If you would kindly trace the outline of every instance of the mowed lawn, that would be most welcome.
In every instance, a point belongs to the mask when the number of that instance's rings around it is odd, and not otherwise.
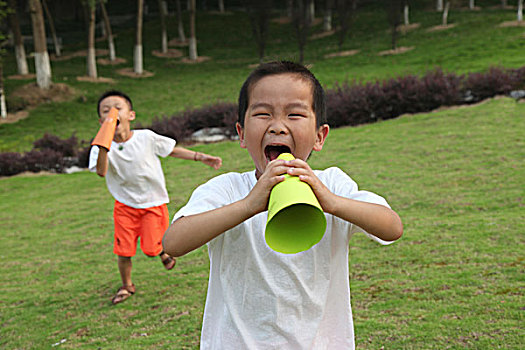
[[[422,115],[406,115],[397,119],[358,127],[332,130],[323,151],[312,156],[310,162],[313,168],[340,167],[356,180],[360,187],[384,195],[403,220],[405,229],[403,238],[391,246],[381,247],[359,234],[351,239],[350,260],[352,303],[358,349],[521,349],[523,345],[524,279],[523,245],[525,228],[523,217],[525,168],[525,105],[508,98],[497,98],[474,106],[446,109]],[[196,349],[198,345],[209,268],[206,249],[201,248],[179,259],[174,271],[165,271],[158,259],[147,258],[140,251],[134,261],[134,279],[138,293],[118,307],[110,305],[110,298],[120,284],[115,257],[112,253],[112,200],[102,179],[87,172],[68,175],[25,175],[0,179],[0,261],[0,347],[7,349],[47,349],[58,343],[55,348],[148,349]],[[195,187],[219,173],[252,170],[250,157],[234,142],[191,146],[192,149],[222,155],[225,166],[217,172],[190,161],[168,159],[163,162],[171,199],[170,216],[183,205]]]

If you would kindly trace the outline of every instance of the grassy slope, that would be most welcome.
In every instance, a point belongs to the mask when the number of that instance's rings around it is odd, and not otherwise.
[[[404,219],[405,237],[390,247],[379,247],[360,235],[351,239],[351,279],[353,307],[358,347],[367,349],[486,348],[520,349],[523,255],[520,246],[523,242],[524,106],[509,99],[499,99],[477,106],[402,118],[363,127],[333,130],[322,153],[312,157],[311,164],[318,169],[337,164],[365,188],[384,195]],[[82,173],[70,175],[13,177],[0,179],[1,264],[0,346],[8,348],[45,348],[65,338],[62,348],[96,347],[109,348],[197,348],[208,270],[207,254],[204,247],[179,260],[175,273],[164,271],[159,261],[148,259],[140,252],[134,262],[134,277],[139,291],[131,300],[114,308],[108,302],[119,283],[115,257],[111,252],[112,200],[101,180],[92,174]],[[388,36],[369,12],[360,16],[354,38],[342,49],[361,48],[363,53],[353,57],[322,60],[322,54],[335,51],[335,37],[309,42],[306,56],[321,81],[328,86],[345,78],[376,79],[407,72],[421,73],[437,65],[456,72],[480,71],[493,64],[514,67],[524,64],[522,28],[496,28],[494,24],[514,18],[510,11],[488,10],[450,14],[459,27],[445,33],[412,32],[400,40],[403,46],[417,46],[415,51],[396,57],[379,57],[374,53],[388,48]],[[114,87],[125,89],[133,96],[141,119],[147,122],[154,115],[169,114],[188,106],[197,106],[219,99],[234,100],[256,49],[244,46],[249,34],[235,29],[220,35],[215,32],[241,20],[238,15],[221,17],[202,14],[200,21],[213,24],[204,31],[200,54],[214,57],[213,61],[196,66],[147,57],[145,68],[156,72],[155,77],[138,81],[117,76],[110,67],[99,67],[99,74],[120,79]],[[74,82],[74,77],[84,70],[84,59],[78,58],[66,63],[53,63],[55,81],[72,83],[88,100],[40,106],[27,119],[13,125],[0,125],[0,150],[27,150],[46,130],[68,138],[74,130],[80,138],[88,139],[96,130],[93,108],[97,95],[109,86]],[[172,214],[186,201],[194,187],[217,173],[192,162],[170,159],[164,162]],[[222,155],[225,165],[221,172],[250,170],[250,157],[234,143],[194,146],[198,150]],[[268,54],[273,57],[294,58],[296,43],[285,40],[270,42]],[[427,27],[440,22],[438,13],[413,12],[413,20]],[[117,42],[120,57],[131,50],[132,32],[121,32]],[[285,27],[272,26],[274,37],[288,32]],[[7,92],[22,83],[7,80]],[[153,37],[154,25],[148,22],[146,36]],[[14,73],[13,65],[6,67],[6,75]],[[157,48],[146,45],[145,53]]]
[[[312,167],[319,168],[337,165],[347,172],[364,188],[385,195],[404,220],[405,234],[402,240],[389,247],[381,247],[359,235],[351,240],[351,287],[358,348],[420,349],[427,348],[494,348],[519,349],[522,299],[521,281],[523,269],[523,207],[525,104],[499,98],[474,107],[446,110],[359,127],[333,130],[323,151],[311,158]],[[77,348],[82,345],[101,346],[105,348],[158,348],[164,345],[174,348],[197,347],[208,272],[206,250],[202,248],[178,260],[175,272],[166,272],[157,259],[150,260],[140,253],[134,261],[134,279],[139,291],[132,299],[117,307],[109,306],[109,300],[119,283],[115,259],[111,252],[112,201],[101,180],[88,172],[70,175],[13,177],[0,180],[5,191],[0,195],[0,219],[2,223],[0,281],[2,287],[0,344],[10,348],[39,348],[67,339],[62,348]],[[170,159],[164,162],[171,199],[170,210],[172,214],[186,201],[193,188],[217,173],[192,162]],[[223,172],[250,170],[250,157],[232,141],[195,148],[225,156]]]
[[[157,24],[153,21],[146,22],[144,34],[145,69],[155,73],[154,77],[137,80],[120,76],[115,72],[117,68],[131,67],[134,35],[132,29],[118,31],[116,41],[118,56],[128,59],[128,64],[116,67],[98,66],[99,76],[117,79],[115,84],[77,82],[76,77],[85,73],[85,58],[78,57],[71,60],[52,63],[54,82],[66,82],[77,89],[79,97],[67,103],[43,105],[31,112],[30,117],[15,124],[0,124],[0,151],[28,151],[33,141],[48,131],[65,138],[74,133],[81,139],[89,140],[98,128],[94,106],[100,93],[109,88],[123,89],[132,96],[140,121],[147,125],[154,116],[170,115],[187,107],[194,107],[218,101],[235,101],[241,84],[250,71],[249,64],[256,62],[256,48],[250,35],[249,24],[241,12],[223,16],[201,13],[198,19],[199,55],[210,56],[213,60],[197,65],[182,64],[179,59],[163,59],[152,56],[150,52],[158,47],[159,37]],[[356,17],[351,37],[341,50],[361,49],[358,55],[325,60],[322,55],[338,51],[336,36],[309,41],[305,52],[306,62],[313,65],[312,70],[327,87],[347,79],[369,80],[382,79],[407,73],[421,74],[438,66],[446,70],[461,73],[484,70],[493,65],[518,67],[524,64],[524,40],[522,28],[501,28],[497,26],[501,22],[513,19],[515,14],[509,10],[486,8],[482,11],[451,11],[450,22],[458,24],[455,28],[440,32],[428,33],[427,29],[440,23],[440,14],[423,8],[412,10],[412,22],[421,24],[421,28],[399,38],[399,46],[415,46],[413,51],[398,56],[377,56],[378,52],[389,49],[390,39],[384,13],[379,8],[363,9]],[[267,50],[268,59],[296,59],[298,54],[291,26],[272,23]],[[28,82],[6,79],[7,97],[17,87]],[[16,73],[12,55],[6,58],[5,76]],[[65,49],[66,54],[84,48],[80,44]],[[172,19],[170,33],[176,33],[176,21]],[[106,48],[105,42],[97,42],[98,48]],[[318,25],[313,31],[318,33],[321,29]]]

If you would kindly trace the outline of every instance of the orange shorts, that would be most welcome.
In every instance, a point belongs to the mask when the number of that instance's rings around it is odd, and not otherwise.
[[[136,209],[115,201],[114,212],[114,225],[115,229],[114,240],[114,253],[120,256],[127,257],[135,256],[138,238],[140,237],[141,250],[148,256],[156,256],[160,254],[162,250],[162,238],[169,225],[169,217],[166,203],[160,206],[142,209]]]

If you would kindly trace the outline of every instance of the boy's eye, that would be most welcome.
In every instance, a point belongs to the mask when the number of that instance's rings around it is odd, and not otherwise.
[[[254,116],[257,117],[266,117],[271,115],[268,113],[262,112],[258,112],[260,113],[255,113]]]
[[[289,114],[289,117],[294,118],[302,118],[306,117],[305,115],[297,113],[296,113]]]

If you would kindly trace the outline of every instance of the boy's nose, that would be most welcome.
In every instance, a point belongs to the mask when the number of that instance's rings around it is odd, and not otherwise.
[[[286,134],[287,132],[287,128],[285,124],[280,120],[276,119],[278,120],[273,120],[268,130],[270,134]]]

